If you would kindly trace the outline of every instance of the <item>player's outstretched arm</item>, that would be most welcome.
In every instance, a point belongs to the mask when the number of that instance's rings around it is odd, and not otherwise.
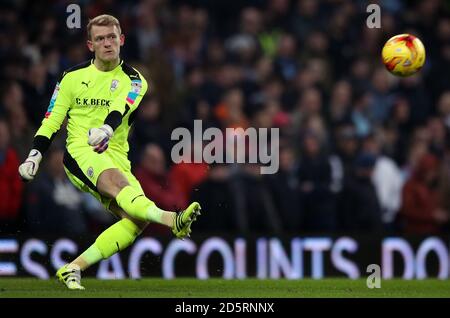
[[[70,105],[69,91],[70,87],[70,82],[64,77],[65,72],[62,79],[57,83],[44,118],[41,125],[34,138],[32,148],[27,158],[19,167],[19,174],[24,181],[29,181],[33,180],[39,168],[39,166],[43,156],[49,147],[53,139],[60,128],[65,118]]]

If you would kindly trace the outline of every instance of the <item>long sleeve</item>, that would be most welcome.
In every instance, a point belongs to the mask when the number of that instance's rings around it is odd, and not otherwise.
[[[59,130],[63,122],[70,107],[70,83],[68,76],[64,76],[56,85],[48,107],[47,111],[40,127],[36,133],[33,143],[33,148],[37,149],[43,154],[48,148],[54,136]]]

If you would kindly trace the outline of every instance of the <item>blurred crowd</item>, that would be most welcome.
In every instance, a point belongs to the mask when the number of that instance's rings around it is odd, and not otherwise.
[[[195,1],[146,0],[134,1],[81,1],[82,29],[68,29],[66,7],[73,1],[2,1],[0,8],[0,229],[3,233],[24,233],[79,235],[101,231],[114,220],[93,198],[76,190],[65,177],[62,160],[66,132],[62,129],[44,159],[44,164],[35,180],[27,185],[18,178],[17,167],[27,155],[34,135],[46,111],[56,80],[63,70],[91,58],[86,46],[85,26],[89,18],[105,13],[115,15],[120,21],[126,38],[121,57],[141,72],[149,82],[149,91],[141,103],[130,137],[130,156],[135,173],[147,195],[165,210],[182,209],[192,199],[201,202],[204,213],[195,226],[195,231],[212,232],[287,234],[323,233],[376,234],[444,234],[450,231],[450,2],[437,0],[418,1],[311,0]],[[203,128],[280,128],[280,168],[277,174],[261,175],[258,164],[239,164],[173,163],[171,159],[171,131],[178,126],[192,129],[194,119],[202,119]],[[426,48],[427,62],[419,74],[408,78],[394,77],[386,71],[380,60],[380,52],[385,40],[398,33],[411,33],[421,38]],[[381,28],[368,29],[366,8],[370,2],[381,6]],[[169,233],[155,226],[154,231]]]

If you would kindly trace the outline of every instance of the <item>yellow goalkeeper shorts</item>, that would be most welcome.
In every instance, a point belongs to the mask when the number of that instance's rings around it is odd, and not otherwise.
[[[69,179],[75,187],[84,192],[91,193],[105,208],[109,210],[109,205],[113,200],[101,194],[96,187],[98,178],[103,171],[110,169],[118,169],[125,176],[132,187],[144,194],[141,185],[131,171],[131,164],[125,154],[118,153],[109,149],[100,154],[94,152],[90,146],[84,146],[76,148],[72,147],[69,152],[66,148],[64,156],[64,169]]]

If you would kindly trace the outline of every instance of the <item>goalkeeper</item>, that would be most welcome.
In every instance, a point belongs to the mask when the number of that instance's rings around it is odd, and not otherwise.
[[[131,172],[131,166],[127,157],[128,149],[128,134],[140,102],[147,90],[147,82],[139,72],[122,61],[119,56],[120,48],[124,43],[124,36],[121,32],[119,21],[111,15],[102,15],[90,20],[87,26],[88,39],[87,44],[90,51],[94,53],[95,58],[65,71],[56,86],[44,119],[33,140],[33,145],[28,157],[19,168],[20,176],[27,181],[32,180],[38,170],[41,159],[67,115],[68,121],[68,134],[64,159],[64,167],[68,177],[77,188],[90,193],[121,220],[104,231],[91,246],[72,262],[65,265],[57,271],[57,277],[70,289],[84,289],[80,282],[80,272],[101,260],[106,259],[129,246],[151,221],[169,226],[175,236],[182,239],[190,235],[192,223],[200,213],[200,206],[196,201],[180,213],[161,210],[145,196],[138,181]]]

